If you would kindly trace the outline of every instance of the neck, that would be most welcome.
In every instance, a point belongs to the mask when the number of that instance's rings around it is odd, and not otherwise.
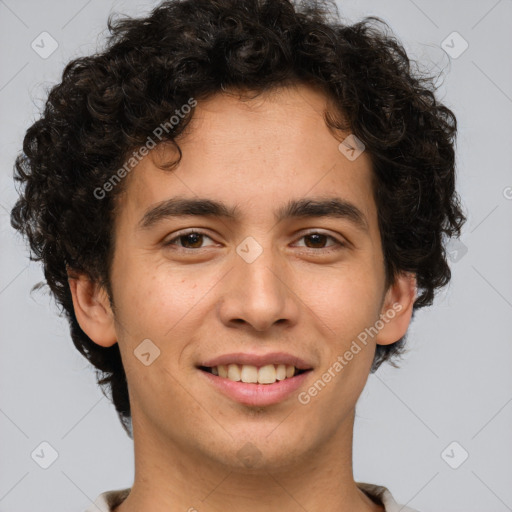
[[[359,489],[353,479],[352,468],[352,441],[354,412],[331,438],[330,442],[300,454],[281,465],[260,465],[256,468],[232,466],[175,443],[154,432],[133,417],[133,430],[135,450],[135,479],[129,496],[114,512],[134,512],[140,510],[151,510],[155,512],[187,511],[192,512],[219,512],[227,510],[242,510],[246,512],[290,511],[305,510],[309,512],[325,511],[348,512],[378,512],[384,510]]]

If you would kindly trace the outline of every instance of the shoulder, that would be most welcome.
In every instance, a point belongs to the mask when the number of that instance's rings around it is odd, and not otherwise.
[[[126,489],[114,490],[105,492],[99,495],[95,501],[85,512],[111,512],[114,508],[118,506],[126,499],[130,492],[131,488],[124,488]]]
[[[373,498],[376,498],[376,501],[382,503],[386,512],[418,512],[417,510],[407,507],[396,502],[391,493],[386,487],[368,483],[356,482],[357,486],[368,495]]]

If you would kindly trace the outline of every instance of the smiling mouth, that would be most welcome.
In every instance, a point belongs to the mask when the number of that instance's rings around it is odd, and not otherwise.
[[[199,370],[212,374],[221,378],[226,378],[232,381],[237,382],[260,384],[273,384],[278,381],[289,379],[311,370],[312,369],[299,369],[292,365],[278,364],[270,364],[259,367],[251,365],[227,364],[229,365],[220,365],[212,367],[203,366],[199,366]]]

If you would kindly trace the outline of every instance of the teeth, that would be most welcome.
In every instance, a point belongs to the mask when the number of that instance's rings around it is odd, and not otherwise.
[[[257,383],[258,381],[258,370],[256,366],[248,365],[244,365],[242,366],[241,375],[241,381],[245,383]]]
[[[227,376],[230,380],[235,381],[240,381],[241,379],[241,373],[239,368],[238,365],[234,364],[230,364],[229,366],[228,364],[228,374]]]
[[[280,365],[277,365],[276,375],[276,379],[279,380],[284,380],[286,377],[286,365],[282,364],[278,364]]]
[[[272,364],[266,365],[259,368],[252,365],[244,365],[231,364],[227,365],[221,365],[211,368],[211,372],[215,375],[238,382],[239,381],[246,383],[272,384],[278,381],[293,377],[296,373],[296,368],[292,365],[288,365],[280,364],[276,365]]]
[[[261,384],[271,384],[276,382],[276,369],[274,365],[271,364],[261,367],[258,372],[258,382]]]

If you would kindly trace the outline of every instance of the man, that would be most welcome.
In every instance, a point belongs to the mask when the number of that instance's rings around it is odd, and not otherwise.
[[[286,0],[185,0],[164,3],[145,18],[111,21],[112,36],[105,52],[73,61],[50,94],[43,116],[28,130],[15,172],[23,190],[12,214],[12,224],[29,238],[34,257],[43,260],[47,282],[69,317],[73,342],[100,372],[123,424],[135,441],[135,480],[131,488],[103,493],[89,510],[159,511],[406,511],[385,487],[353,481],[352,440],[356,404],[370,373],[403,351],[406,333],[415,309],[431,304],[436,290],[451,278],[442,245],[446,237],[458,236],[464,220],[454,188],[454,139],[457,125],[453,113],[436,100],[429,81],[412,74],[403,47],[375,27],[372,18],[352,26],[341,25],[321,3],[294,6]]]

